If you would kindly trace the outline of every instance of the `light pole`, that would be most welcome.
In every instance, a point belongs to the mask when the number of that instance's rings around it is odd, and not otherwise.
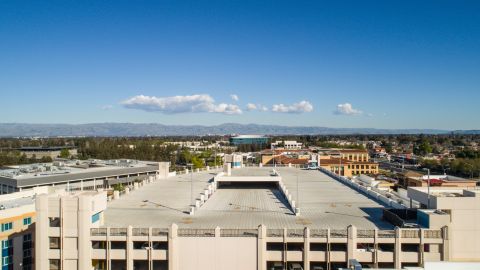
[[[299,208],[299,200],[300,202],[299,197],[299,181],[298,172],[297,170],[296,181],[296,185],[297,197],[296,195],[297,199],[297,208]]]
[[[340,157],[339,158],[340,165],[339,170],[339,175],[342,176],[342,154],[339,150],[338,152]]]
[[[194,205],[193,200],[193,163],[190,163],[186,165],[189,166],[190,166],[191,171],[190,176],[191,174],[190,189],[190,199],[191,205],[192,207]]]
[[[426,168],[423,169],[426,170],[428,175],[427,176],[427,194],[428,192],[427,199],[427,208],[430,209],[430,169]]]

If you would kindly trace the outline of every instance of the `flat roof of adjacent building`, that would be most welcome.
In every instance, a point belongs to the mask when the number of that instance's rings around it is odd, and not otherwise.
[[[232,138],[242,139],[245,138],[268,138],[267,136],[263,135],[239,135],[235,136],[230,137]]]
[[[25,186],[30,186],[69,181],[83,179],[87,179],[117,175],[140,173],[158,170],[158,163],[154,162],[139,161],[133,160],[110,160],[106,161],[100,160],[89,160],[85,161],[65,161],[50,163],[42,163],[16,166],[5,170],[0,170],[0,182],[4,182],[4,184],[20,187]]]
[[[382,221],[382,205],[319,171],[310,171],[293,168],[275,168],[280,174],[285,185],[301,210],[300,216],[295,216],[292,212],[281,191],[273,185],[244,185],[236,183],[234,185],[219,188],[205,204],[198,209],[194,215],[188,215],[191,199],[190,187],[193,182],[193,198],[198,198],[203,190],[208,186],[215,173],[207,172],[175,176],[152,183],[110,202],[104,213],[105,222],[104,226],[115,227],[136,226],[167,227],[175,222],[179,227],[212,228],[218,227],[225,228],[255,228],[262,223],[270,228],[338,228],[343,229],[350,225],[365,229],[393,229],[390,223]],[[232,170],[232,176],[268,176],[273,168],[241,168]],[[299,189],[297,193],[297,176]]]

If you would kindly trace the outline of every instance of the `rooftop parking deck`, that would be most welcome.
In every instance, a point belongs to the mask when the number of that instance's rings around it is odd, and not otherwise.
[[[172,223],[177,223],[179,227],[214,228],[218,226],[224,228],[255,228],[260,224],[264,224],[270,228],[345,228],[349,225],[354,225],[358,228],[371,229],[375,228],[384,229],[390,229],[394,227],[381,219],[383,206],[367,197],[348,187],[319,171],[310,171],[293,168],[275,168],[280,174],[284,183],[302,211],[300,216],[295,216],[289,207],[282,193],[274,183],[255,184],[235,183],[231,186],[222,185],[203,206],[192,215],[187,214],[190,207],[190,174],[176,176],[147,185],[120,198],[109,203],[105,215],[105,226],[115,227],[116,226],[167,227]],[[193,173],[193,190],[194,198],[198,198],[215,174],[211,172]],[[273,168],[244,168],[232,170],[232,176],[268,176]],[[299,181],[297,190],[297,175]]]

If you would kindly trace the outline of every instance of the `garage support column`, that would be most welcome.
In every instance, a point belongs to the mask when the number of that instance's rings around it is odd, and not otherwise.
[[[401,268],[401,229],[398,227],[396,227],[395,230],[395,236],[394,255],[394,268],[399,269]]]
[[[132,230],[132,226],[128,226],[127,228],[126,247],[126,256],[127,266],[127,270],[133,270],[134,265],[133,260],[133,249]]]
[[[347,235],[348,233],[347,242],[347,263],[348,267],[350,267],[349,262],[351,259],[355,259],[354,256],[354,251],[356,250],[357,246],[357,229],[355,226],[351,225],[349,225],[347,229]]]
[[[178,247],[177,239],[178,235],[178,225],[174,224],[173,223],[169,229],[168,236],[168,269],[171,270],[178,270],[179,268]]]
[[[310,249],[310,231],[308,227],[305,227],[304,230],[304,239],[303,258],[304,264],[303,269],[306,270],[310,270],[310,261],[309,257]]]
[[[258,228],[257,249],[257,270],[266,270],[266,246],[267,230],[266,226],[262,224]]]

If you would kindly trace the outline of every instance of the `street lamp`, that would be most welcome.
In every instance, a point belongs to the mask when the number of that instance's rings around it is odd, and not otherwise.
[[[427,201],[427,208],[430,209],[430,170],[429,168],[425,168],[422,170],[426,170],[428,175],[427,178],[428,179],[427,186],[427,194],[428,192]]]
[[[194,205],[193,198],[193,163],[188,163],[187,166],[190,166],[191,171],[190,176],[191,174],[190,189],[190,199],[191,199],[190,201],[192,206]]]

